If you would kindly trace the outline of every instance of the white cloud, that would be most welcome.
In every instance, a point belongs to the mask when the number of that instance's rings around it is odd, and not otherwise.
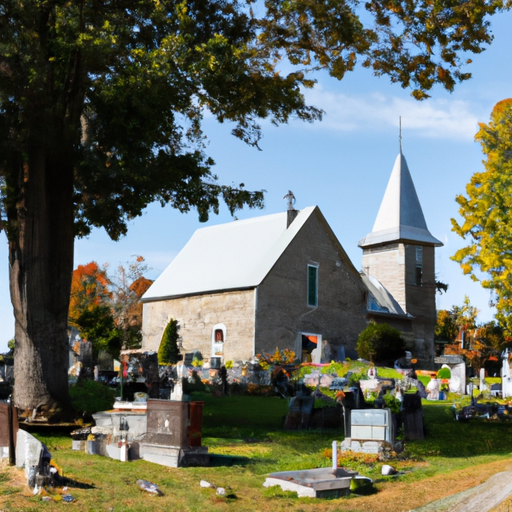
[[[342,131],[370,131],[374,132],[391,127],[396,130],[398,123],[398,117],[402,116],[402,127],[409,132],[415,132],[422,137],[465,140],[472,140],[477,130],[478,115],[471,111],[470,102],[459,100],[443,100],[429,99],[421,102],[411,98],[407,99],[375,93],[357,96],[330,92],[319,88],[306,92],[307,102],[324,110],[325,114],[322,122],[304,126],[313,127],[313,129],[328,129]]]

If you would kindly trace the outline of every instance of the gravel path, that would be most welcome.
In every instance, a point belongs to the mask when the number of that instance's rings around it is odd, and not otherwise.
[[[505,500],[512,495],[512,471],[508,471],[495,474],[483,483],[477,486],[449,497],[438,500],[409,512],[441,512],[445,511],[454,512],[489,512]]]

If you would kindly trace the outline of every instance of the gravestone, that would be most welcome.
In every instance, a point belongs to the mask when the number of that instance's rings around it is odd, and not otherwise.
[[[29,433],[19,429],[17,434],[16,449],[16,466],[19,468],[24,468],[24,474],[30,488],[34,488],[36,481],[36,476],[42,468],[42,461],[44,449],[43,444]]]
[[[443,355],[434,359],[434,363],[449,367],[451,373],[451,377],[449,381],[449,390],[454,393],[464,394],[466,390],[466,365],[463,357],[456,355]]]
[[[501,372],[502,380],[502,397],[504,398],[512,396],[512,375],[510,367],[509,358],[509,352],[507,348],[502,355],[502,368]]]
[[[417,393],[413,394],[407,393],[403,395],[403,406],[402,415],[406,439],[413,440],[424,439],[423,417],[422,410],[421,396]]]
[[[314,405],[314,397],[310,396],[297,396],[290,399],[289,411],[285,421],[285,430],[299,430],[308,428],[310,419]]]
[[[10,404],[4,402],[0,402],[0,458],[9,458],[10,465],[15,463],[15,447],[18,429],[19,429],[16,409]]]
[[[147,403],[147,432],[139,446],[141,457],[145,460],[170,467],[208,466],[209,461],[208,448],[201,446],[201,426],[203,402],[190,402],[149,399]]]
[[[382,449],[384,445],[394,445],[394,431],[392,415],[390,409],[352,409],[350,412],[350,431],[341,444],[342,450],[367,453],[379,453]]]
[[[482,368],[480,370],[480,392],[486,391],[487,390],[487,386],[485,383],[485,370],[486,369]]]

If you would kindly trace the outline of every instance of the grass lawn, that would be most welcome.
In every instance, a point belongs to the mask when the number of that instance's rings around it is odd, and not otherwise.
[[[0,510],[59,510],[63,509],[109,511],[229,511],[310,511],[395,512],[406,511],[480,483],[494,473],[512,469],[512,422],[502,423],[479,419],[468,423],[456,423],[446,403],[424,403],[424,413],[429,435],[426,440],[406,443],[407,458],[389,462],[402,472],[398,477],[382,477],[380,471],[382,464],[373,457],[344,458],[342,463],[374,479],[376,493],[366,496],[353,496],[332,500],[300,499],[277,488],[265,489],[262,485],[266,474],[276,471],[330,466],[330,446],[333,439],[342,440],[342,432],[329,430],[317,431],[285,432],[281,430],[288,402],[279,398],[239,396],[217,398],[205,394],[194,397],[205,401],[203,428],[203,444],[208,446],[211,454],[231,457],[215,459],[217,464],[235,463],[204,468],[169,468],[142,461],[124,463],[71,450],[71,438],[61,435],[37,435],[47,446],[66,477],[83,484],[89,484],[90,488],[70,486],[68,491],[76,500],[72,503],[56,502],[44,503],[39,496],[31,496],[20,471],[3,464],[0,469]],[[135,482],[138,478],[157,483],[165,496],[153,496],[139,490]],[[235,498],[217,496],[214,489],[199,487],[201,478],[221,487],[230,487]]]

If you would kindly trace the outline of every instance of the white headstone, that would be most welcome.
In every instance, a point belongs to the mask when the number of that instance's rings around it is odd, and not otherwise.
[[[480,392],[487,390],[487,387],[485,383],[485,370],[486,369],[482,368],[480,370]]]
[[[503,398],[507,397],[512,396],[512,378],[509,360],[509,354],[508,349],[502,354],[503,362],[501,373],[502,375],[502,394]]]

